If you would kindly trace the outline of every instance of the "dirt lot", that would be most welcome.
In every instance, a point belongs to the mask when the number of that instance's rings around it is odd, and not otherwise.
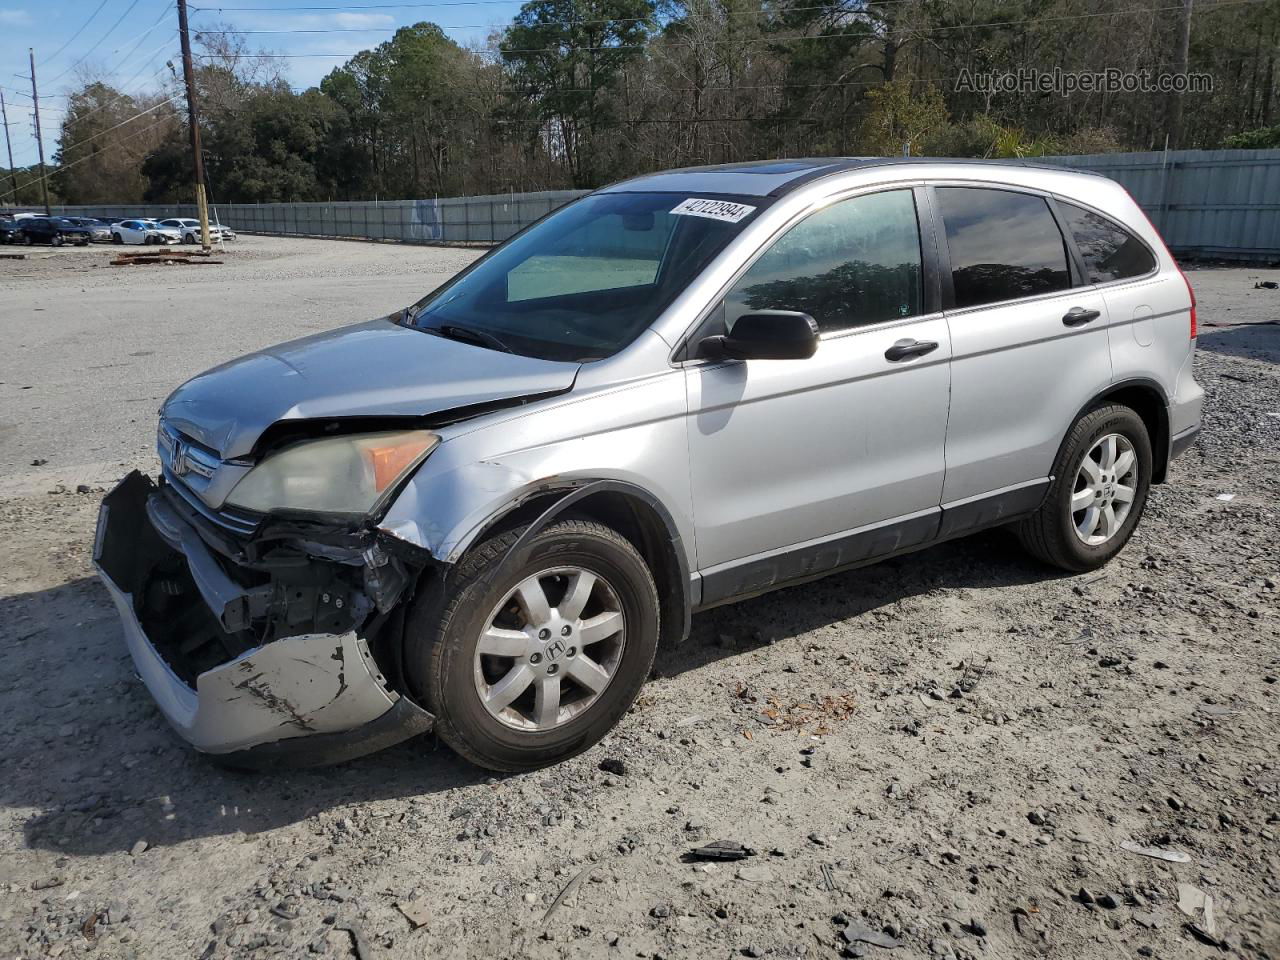
[[[239,957],[675,957],[1094,958],[1239,956],[1280,960],[1280,610],[1280,292],[1252,288],[1280,271],[1209,269],[1193,272],[1203,325],[1197,372],[1209,395],[1203,437],[1156,490],[1134,542],[1106,570],[1065,578],[1028,561],[1004,533],[992,533],[696,617],[690,643],[660,656],[655,677],[618,731],[582,758],[536,774],[494,779],[426,739],[328,771],[249,776],[221,771],[175,742],[132,670],[112,608],[90,571],[88,553],[100,491],[132,467],[152,468],[153,412],[169,389],[204,366],[271,341],[391,311],[467,262],[474,251],[242,238],[221,267],[109,269],[104,248],[0,265],[0,606],[0,957]],[[1180,884],[1212,897],[1218,948],[1193,932],[1178,905]],[[758,853],[738,863],[682,863],[689,847],[718,838],[740,840]],[[1189,863],[1171,863],[1121,849],[1124,841],[1188,854]],[[858,939],[864,932],[901,942],[894,950]]]

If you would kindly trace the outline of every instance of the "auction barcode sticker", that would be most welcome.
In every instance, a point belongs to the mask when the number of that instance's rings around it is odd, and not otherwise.
[[[737,223],[754,211],[756,207],[735,202],[706,199],[690,198],[682,202],[669,212],[675,215],[684,215],[708,218],[733,223]]]

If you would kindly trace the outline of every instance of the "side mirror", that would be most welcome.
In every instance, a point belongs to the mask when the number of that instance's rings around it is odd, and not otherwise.
[[[739,316],[729,335],[706,337],[698,344],[698,358],[717,360],[724,359],[806,359],[812,357],[817,350],[819,335],[817,324],[811,316],[803,312],[779,310],[762,310]]]

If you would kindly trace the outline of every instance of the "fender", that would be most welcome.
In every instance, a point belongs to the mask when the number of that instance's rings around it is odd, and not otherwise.
[[[488,581],[496,580],[502,572],[519,563],[525,558],[532,540],[571,507],[589,497],[604,493],[618,493],[643,501],[661,519],[664,528],[670,554],[674,558],[675,567],[660,585],[660,593],[667,593],[673,602],[664,605],[661,618],[664,634],[680,644],[689,636],[693,603],[688,557],[683,542],[671,513],[657,497],[641,487],[624,481],[603,479],[581,481],[541,490],[539,496],[548,492],[561,494],[553,503],[536,516],[502,558],[485,576]],[[522,500],[507,504],[488,518],[480,529],[488,529],[522,505]],[[656,580],[660,571],[654,570]],[[470,546],[475,537],[466,546]]]
[[[1153,411],[1156,422],[1150,436],[1153,458],[1153,475],[1151,480],[1153,484],[1163,483],[1171,454],[1170,418],[1168,393],[1160,383],[1152,379],[1143,377],[1131,377],[1115,381],[1089,399],[1068,422],[1058,451],[1055,455],[1054,464],[1058,460],[1072,426],[1092,408],[1108,397],[1128,390],[1137,389],[1149,392],[1160,398]],[[1145,419],[1143,410],[1138,408],[1137,413]]]

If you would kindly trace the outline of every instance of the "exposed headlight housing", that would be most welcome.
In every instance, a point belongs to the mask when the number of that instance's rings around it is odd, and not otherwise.
[[[268,457],[254,468],[234,487],[227,499],[228,504],[254,511],[290,510],[359,516],[373,512],[382,501],[440,442],[438,435],[424,429],[351,435],[298,442]]]

